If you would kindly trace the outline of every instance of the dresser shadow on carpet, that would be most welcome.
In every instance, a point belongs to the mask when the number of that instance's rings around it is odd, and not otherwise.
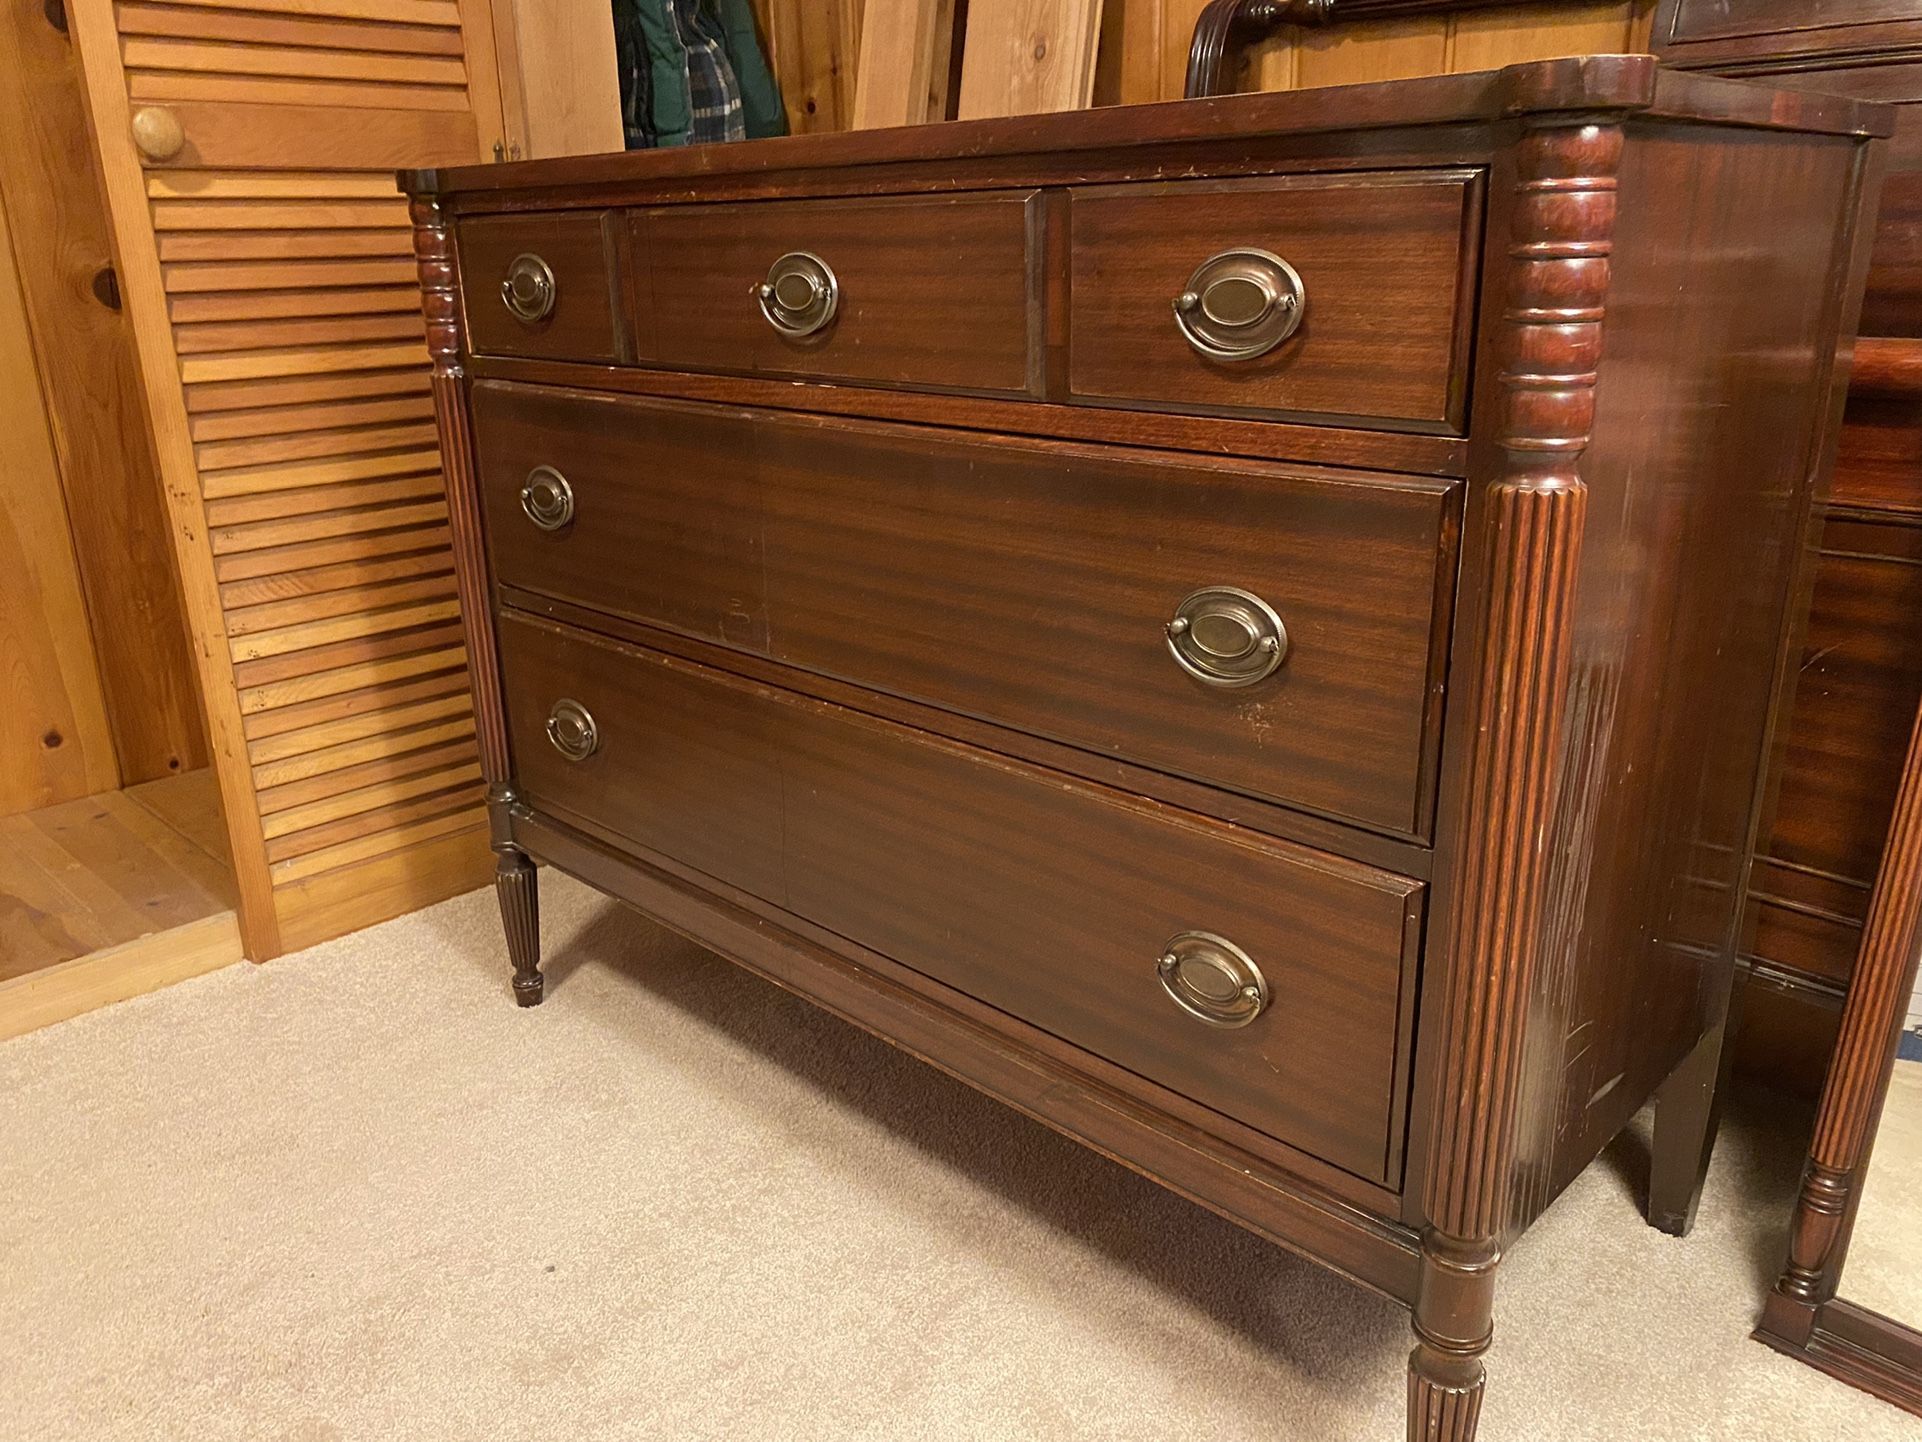
[[[738,1049],[779,1067],[825,1105],[860,1123],[878,1125],[925,1157],[1176,1299],[1330,1390],[1373,1382],[1401,1369],[1411,1340],[1406,1310],[1260,1238],[1076,1143],[781,988],[613,902],[604,902],[567,938],[548,937],[546,1013],[564,1010],[577,971],[598,963],[699,1023],[719,1050]],[[655,1052],[683,1041],[654,1034],[633,1036],[633,1045]],[[752,1089],[740,1070],[708,1066],[702,1074],[739,1077],[747,1104]],[[954,1227],[944,1210],[928,1209],[930,1227]],[[662,1058],[700,1067],[701,1056]]]

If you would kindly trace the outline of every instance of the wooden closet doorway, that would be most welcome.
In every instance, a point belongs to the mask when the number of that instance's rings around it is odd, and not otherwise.
[[[406,202],[394,189],[393,170],[491,158],[502,135],[499,84],[488,0],[67,0],[166,502],[233,859],[241,934],[248,955],[260,960],[470,889],[491,874]]]
[[[120,303],[77,72],[58,7],[10,5],[0,16],[0,433],[6,438],[0,490],[0,993],[0,1038],[239,958],[240,946],[219,801],[210,769],[163,507],[128,328]]]

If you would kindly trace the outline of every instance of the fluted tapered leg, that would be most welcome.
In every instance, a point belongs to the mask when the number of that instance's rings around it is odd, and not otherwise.
[[[1491,1342],[1494,1276],[1500,1253],[1492,1242],[1467,1242],[1431,1231],[1423,1239],[1423,1283],[1414,1313],[1415,1347],[1409,1359],[1407,1442],[1475,1442],[1486,1378],[1482,1359]]]
[[[520,850],[510,847],[499,849],[496,879],[496,889],[510,956],[514,968],[513,991],[517,1003],[525,1008],[538,1005],[543,998],[544,979],[540,970],[540,946],[537,871],[532,861]]]

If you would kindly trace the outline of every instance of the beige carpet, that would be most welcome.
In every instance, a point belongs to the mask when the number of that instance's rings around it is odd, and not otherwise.
[[[535,1013],[512,1007],[491,897],[481,893],[264,968],[236,967],[0,1046],[0,1440],[219,1439],[945,1439],[1399,1439],[1406,1314],[1277,1251],[569,883],[544,873],[551,999]],[[1745,1340],[1764,1275],[1772,1269],[1796,1158],[1751,1118],[1732,1130],[1694,1239],[1667,1240],[1637,1218],[1638,1150],[1625,1144],[1579,1182],[1510,1260],[1483,1435],[1491,1442],[1915,1439],[1915,1421]]]

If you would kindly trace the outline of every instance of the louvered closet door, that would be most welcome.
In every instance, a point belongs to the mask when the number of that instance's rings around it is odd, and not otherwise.
[[[490,16],[484,0],[211,0],[164,4],[68,0],[92,107],[193,618],[242,893],[244,933],[256,958],[353,928],[479,883],[487,873],[482,799],[406,203],[395,191],[393,169],[467,163],[491,154],[501,129]]]

